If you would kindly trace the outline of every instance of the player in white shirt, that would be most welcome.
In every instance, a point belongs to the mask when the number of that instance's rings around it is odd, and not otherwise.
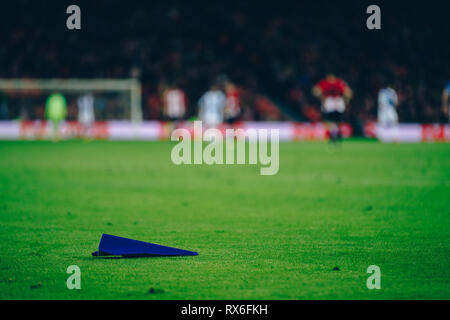
[[[173,121],[182,119],[185,115],[187,108],[187,96],[182,90],[175,87],[173,87],[165,91],[163,99],[164,99],[163,103],[164,109],[164,114],[166,118]]]
[[[199,118],[206,126],[210,127],[214,127],[219,125],[224,122],[224,111],[226,100],[226,96],[217,86],[213,86],[210,90],[205,93],[200,99],[198,104],[199,106]]]
[[[89,93],[82,96],[78,98],[77,102],[78,106],[78,122],[82,125],[82,130],[81,134],[84,138],[89,136],[89,130],[93,124],[95,120],[94,107],[94,98],[93,94]]]
[[[398,97],[396,92],[393,88],[389,87],[385,87],[380,90],[378,94],[378,124],[383,127],[392,127],[398,125],[398,115],[396,109],[398,102]]]

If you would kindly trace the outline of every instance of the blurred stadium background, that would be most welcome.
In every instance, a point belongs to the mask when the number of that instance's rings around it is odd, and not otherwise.
[[[122,1],[77,1],[82,9],[82,29],[70,31],[65,26],[68,15],[64,12],[71,1],[50,2],[20,1],[2,3],[0,65],[0,138],[38,137],[49,133],[44,124],[46,100],[51,93],[62,92],[67,100],[67,123],[61,129],[67,137],[80,135],[76,123],[80,96],[93,92],[96,124],[88,134],[103,138],[146,139],[166,139],[168,130],[163,122],[172,119],[164,110],[166,95],[169,89],[179,89],[186,98],[185,111],[176,119],[192,119],[198,115],[198,101],[212,84],[233,84],[231,95],[238,97],[239,111],[233,123],[260,121],[289,121],[291,125],[279,124],[288,134],[285,139],[323,139],[325,135],[319,101],[310,93],[314,84],[328,73],[334,73],[346,81],[355,93],[345,112],[346,136],[384,137],[377,130],[377,94],[387,80],[398,93],[397,111],[401,125],[395,137],[388,133],[387,140],[449,140],[448,115],[442,104],[442,93],[450,78],[448,58],[450,54],[447,39],[449,31],[445,10],[439,11],[439,3],[427,6],[406,1],[382,2],[382,29],[371,31],[365,27],[367,1],[348,1],[346,5],[329,1],[249,2],[216,2],[200,1],[194,5],[181,1],[155,1],[131,5]],[[104,122],[116,120],[140,122],[143,128],[132,131],[130,124]],[[110,79],[128,79],[121,82]],[[57,79],[49,82],[41,79]],[[85,79],[96,79],[93,83]]]

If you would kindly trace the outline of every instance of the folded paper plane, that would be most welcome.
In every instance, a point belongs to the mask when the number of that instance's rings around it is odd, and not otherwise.
[[[189,251],[171,247],[125,238],[107,234],[103,234],[99,246],[98,250],[92,253],[93,256],[112,256],[135,257],[165,256],[194,256],[199,254],[197,252]]]

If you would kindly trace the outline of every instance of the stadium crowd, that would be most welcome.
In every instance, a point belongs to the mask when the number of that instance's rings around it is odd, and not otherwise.
[[[426,10],[409,9],[396,1],[382,4],[382,29],[373,31],[366,29],[366,4],[362,1],[350,0],[354,5],[344,5],[336,1],[300,1],[284,3],[268,3],[253,1],[201,2],[194,4],[187,1],[157,1],[135,4],[117,0],[78,2],[82,12],[82,30],[70,31],[65,27],[67,2],[51,5],[41,1],[16,0],[13,4],[6,4],[0,22],[0,78],[139,78],[143,85],[143,113],[145,119],[162,119],[163,91],[174,86],[183,90],[187,96],[187,118],[197,113],[197,101],[213,83],[232,83],[238,88],[242,109],[239,120],[266,120],[291,119],[316,122],[321,120],[320,103],[311,92],[313,85],[326,74],[332,72],[345,79],[354,93],[345,116],[346,120],[355,125],[376,119],[377,105],[377,93],[383,83],[388,82],[396,89],[399,98],[398,113],[401,122],[438,122],[447,120],[441,108],[441,96],[444,85],[450,79],[449,46],[442,45],[446,34],[450,34],[445,15],[435,17],[433,25],[424,25],[420,15],[432,14]],[[6,12],[21,9],[20,19]],[[2,110],[0,117],[6,118],[14,116],[7,110]]]

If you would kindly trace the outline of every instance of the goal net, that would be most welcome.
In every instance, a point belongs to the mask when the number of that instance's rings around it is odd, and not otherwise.
[[[63,94],[67,102],[67,121],[77,121],[79,98],[90,93],[94,98],[95,121],[127,120],[136,123],[142,121],[141,98],[141,86],[139,81],[135,79],[0,79],[0,120],[17,120],[28,121],[45,120],[45,104],[48,97],[54,93],[58,93]]]

